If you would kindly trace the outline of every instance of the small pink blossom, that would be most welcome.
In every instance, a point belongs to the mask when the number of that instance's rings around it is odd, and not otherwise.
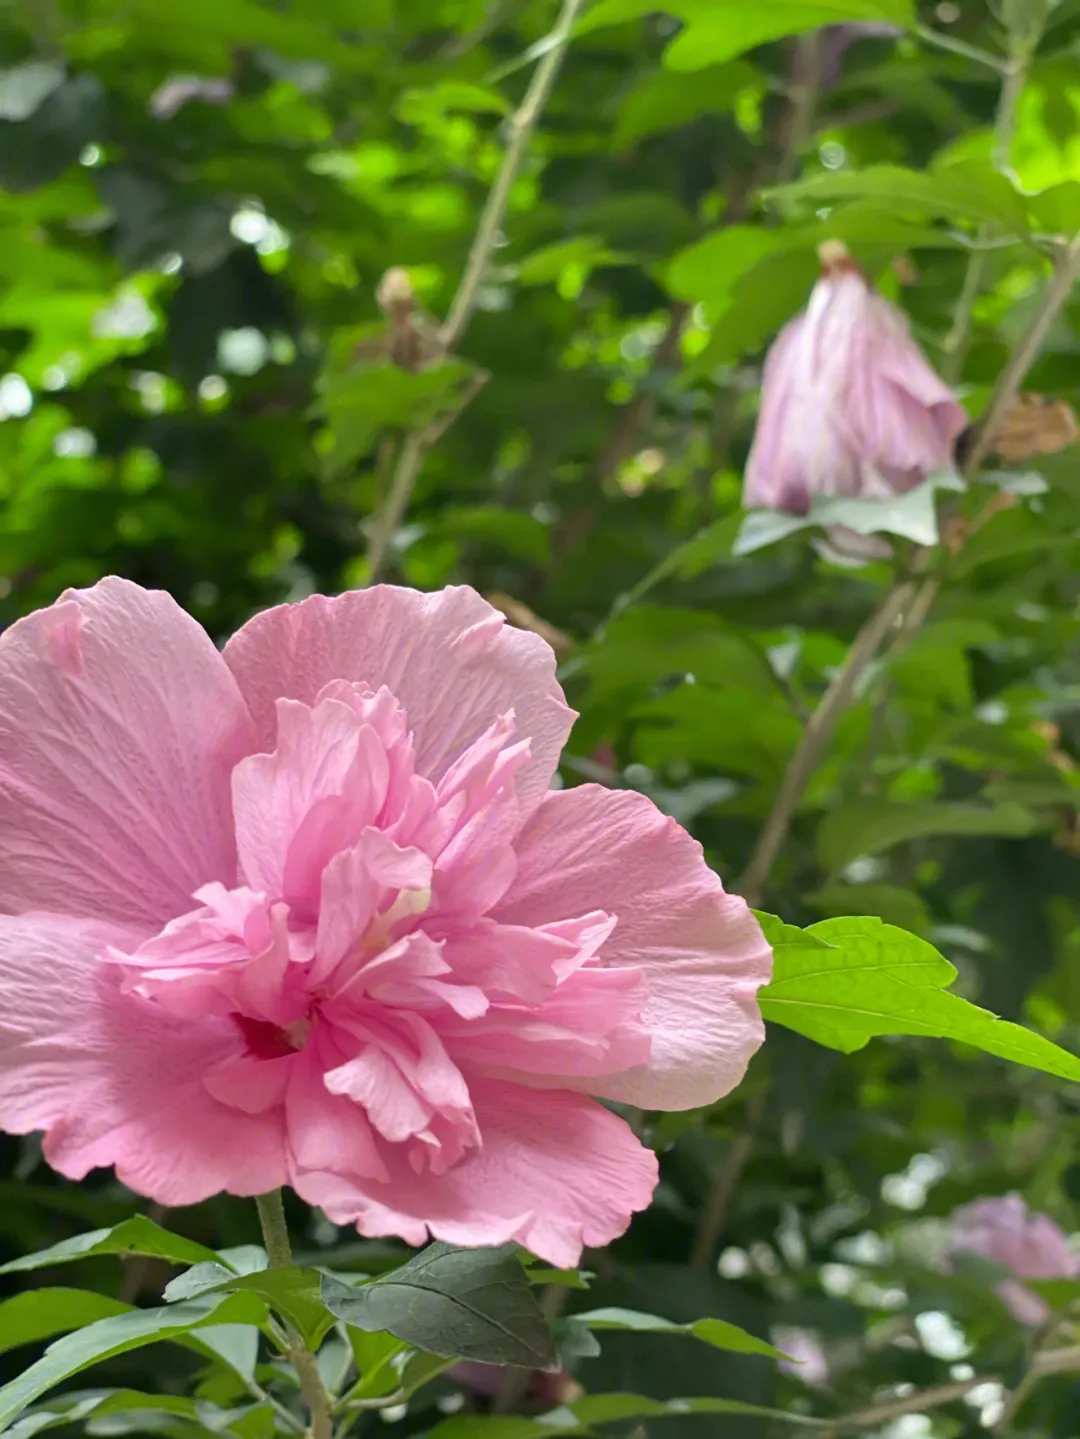
[[[765,364],[759,419],[746,470],[744,506],[806,513],[814,496],[878,500],[909,491],[934,473],[952,471],[954,443],[967,423],[967,415],[911,338],[903,313],[878,293],[837,241],[821,246],[822,272],[806,311],[787,324],[777,337]]]
[[[1030,1211],[1021,1196],[1014,1194],[978,1200],[956,1211],[952,1217],[952,1229],[947,1248],[948,1254],[972,1253],[992,1261],[1022,1279],[1074,1278],[1080,1275],[1080,1258],[1070,1248],[1065,1234],[1047,1214]],[[1007,1279],[996,1288],[998,1293],[1018,1322],[1033,1327],[1043,1324],[1050,1316],[1050,1308],[1042,1298],[1020,1283]]]
[[[811,1387],[824,1387],[829,1381],[828,1361],[821,1341],[814,1332],[803,1329],[779,1329],[773,1336],[775,1344],[789,1357],[778,1362],[777,1368]]]
[[[547,643],[515,628],[468,587],[427,595],[387,586],[279,607],[253,618],[221,652],[168,596],[112,577],[23,620],[0,636],[0,1127],[17,1134],[43,1129],[48,1163],[72,1179],[109,1165],[130,1188],[172,1207],[224,1191],[247,1196],[284,1184],[361,1233],[476,1244],[518,1241],[558,1266],[619,1235],[656,1185],[656,1158],[597,1097],[660,1110],[704,1106],[735,1087],[764,1034],[755,992],[770,974],[770,950],[743,899],[726,894],[695,842],[642,795],[594,786],[549,790],[571,722]]]

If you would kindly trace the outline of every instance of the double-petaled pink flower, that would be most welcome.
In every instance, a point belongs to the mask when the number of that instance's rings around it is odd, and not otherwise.
[[[807,309],[781,330],[765,362],[759,420],[745,475],[744,506],[804,514],[815,496],[878,500],[910,490],[935,473],[952,472],[954,445],[968,418],[948,387],[931,368],[911,336],[902,313],[875,290],[838,241],[821,246],[822,272]]]
[[[763,1036],[755,991],[769,978],[770,950],[743,900],[726,894],[693,840],[642,796],[593,786],[548,790],[571,723],[546,642],[515,629],[467,587],[427,595],[388,586],[280,607],[255,617],[221,652],[169,596],[111,578],[20,621],[0,638],[0,1127],[16,1133],[43,1130],[49,1164],[72,1179],[109,1165],[128,1186],[169,1206],[196,1202],[220,1190],[249,1195],[284,1184],[362,1233],[477,1244],[517,1240],[556,1265],[617,1236],[653,1193],[656,1158],[597,1097],[663,1110],[705,1105],[733,1088]]]
[[[1034,1327],[1043,1324],[1050,1316],[1050,1308],[1042,1298],[1018,1281],[1024,1279],[1074,1278],[1080,1275],[1080,1257],[1071,1250],[1065,1234],[1048,1215],[1029,1210],[1021,1196],[1015,1193],[1004,1196],[980,1199],[956,1211],[952,1217],[952,1227],[947,1247],[949,1254],[973,1253],[988,1259],[1017,1276],[1017,1280],[1004,1280],[996,1290],[1018,1322]]]

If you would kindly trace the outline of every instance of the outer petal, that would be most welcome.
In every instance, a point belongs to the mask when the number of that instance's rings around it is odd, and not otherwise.
[[[192,907],[191,893],[209,880],[236,883],[229,782],[231,768],[254,744],[251,721],[236,684],[206,633],[167,596],[112,577],[85,591],[70,591],[55,605],[21,620],[0,637],[0,911],[43,909],[157,926]]]
[[[97,1166],[115,1166],[118,1178],[134,1190],[168,1206],[198,1202],[221,1190],[250,1196],[285,1182],[285,1144],[282,1112],[243,1114],[219,1104],[202,1084],[205,1074],[242,1058],[246,1049],[239,1029],[229,1021],[173,1021],[145,1001],[120,994],[120,972],[96,960],[104,946],[131,947],[142,937],[114,926],[50,915],[0,919],[0,1129],[16,1133],[45,1130],[45,1155],[51,1167],[76,1180]]]
[[[456,759],[498,719],[513,709],[519,736],[531,741],[531,761],[517,774],[518,795],[527,810],[545,793],[573,719],[555,678],[555,658],[549,646],[537,636],[507,627],[502,616],[469,587],[452,587],[433,595],[387,585],[332,597],[314,596],[298,604],[280,606],[254,617],[230,641],[224,653],[255,716],[264,748],[273,749],[276,730],[274,703],[282,695],[312,704],[323,686],[339,679],[362,683],[375,690],[384,685],[404,704],[416,747],[418,772],[437,782]]]
[[[642,795],[585,785],[549,794],[519,838],[517,879],[491,918],[507,923],[535,925],[601,908],[616,916],[616,929],[600,950],[600,963],[641,968],[649,990],[641,1023],[653,1040],[650,1062],[602,1079],[566,1080],[566,1086],[648,1108],[677,1110],[707,1105],[736,1087],[765,1033],[755,993],[771,976],[771,950],[743,898],[725,893],[718,877],[705,865],[699,844]]]
[[[624,1122],[584,1096],[563,1092],[540,1092],[492,1081],[469,1079],[483,1144],[442,1176],[416,1175],[400,1148],[389,1151],[390,1181],[387,1185],[364,1183],[362,1189],[331,1174],[299,1174],[292,1180],[300,1196],[322,1207],[336,1223],[355,1223],[365,1236],[398,1235],[414,1245],[424,1242],[428,1234],[457,1244],[488,1245],[515,1240],[555,1266],[575,1265],[584,1246],[602,1246],[625,1232],[633,1212],[647,1207],[657,1180],[656,1156],[642,1146]]]

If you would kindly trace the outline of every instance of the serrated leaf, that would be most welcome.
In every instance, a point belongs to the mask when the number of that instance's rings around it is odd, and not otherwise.
[[[246,1294],[200,1296],[182,1304],[152,1309],[138,1309],[99,1320],[51,1344],[42,1358],[0,1390],[0,1433],[30,1404],[62,1381],[101,1361],[161,1340],[178,1338],[207,1325],[233,1323],[262,1324],[266,1318],[266,1306],[256,1295]]]
[[[206,1263],[196,1266],[170,1283],[163,1293],[167,1303],[175,1303],[203,1293],[249,1292],[259,1295],[277,1312],[292,1323],[310,1348],[315,1348],[333,1324],[333,1317],[321,1299],[320,1276],[316,1270],[296,1267],[262,1268],[239,1276],[231,1274],[220,1264]]]
[[[770,985],[758,992],[763,1015],[823,1045],[850,1053],[863,1047],[875,1036],[908,1034],[952,1040],[1046,1073],[1080,1083],[1080,1059],[1035,1033],[997,1017],[947,990],[958,972],[930,943],[873,918],[830,919],[811,926],[806,932],[815,943],[809,946],[788,937],[774,940],[774,974]]]
[[[56,1287],[20,1293],[0,1304],[0,1354],[24,1344],[35,1342],[83,1327],[101,1319],[130,1311],[130,1305],[106,1295],[80,1289]]]
[[[553,1370],[559,1366],[555,1345],[513,1245],[483,1249],[464,1249],[436,1242],[394,1271],[355,1289],[324,1275],[322,1298],[332,1313],[349,1324],[370,1332],[384,1330],[429,1353],[525,1367]]]
[[[788,1357],[767,1342],[757,1338],[735,1325],[717,1318],[706,1318],[688,1323],[679,1323],[646,1313],[618,1308],[603,1308],[573,1315],[574,1319],[596,1330],[625,1330],[641,1332],[682,1334],[694,1337],[716,1348],[741,1353],[763,1355],[778,1359]]]

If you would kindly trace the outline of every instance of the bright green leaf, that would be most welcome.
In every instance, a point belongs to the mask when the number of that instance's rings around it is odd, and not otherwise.
[[[706,1318],[688,1323],[678,1323],[646,1313],[618,1308],[602,1308],[573,1316],[576,1320],[595,1330],[626,1330],[640,1332],[682,1334],[694,1337],[716,1348],[741,1353],[763,1355],[778,1359],[786,1357],[772,1345],[721,1319]]]
[[[946,990],[956,977],[956,970],[930,943],[872,918],[839,918],[814,924],[806,932],[810,945],[767,922],[764,929],[774,948],[774,975],[771,983],[758,994],[764,1016],[828,1047],[850,1053],[863,1047],[874,1036],[905,1034],[950,1039],[1046,1073],[1080,1082],[1080,1060],[1041,1036],[995,1016]]]
[[[83,1327],[103,1318],[127,1312],[131,1306],[119,1300],[91,1291],[59,1287],[26,1291],[0,1303],[0,1353],[30,1343]]]
[[[162,1228],[144,1216],[134,1216],[109,1229],[101,1229],[67,1239],[45,1250],[13,1260],[0,1267],[0,1274],[41,1268],[104,1254],[152,1256],[184,1264],[193,1264],[208,1261],[219,1263],[219,1257],[213,1250]]]
[[[238,1322],[258,1325],[265,1321],[266,1307],[254,1294],[201,1296],[179,1305],[150,1309],[138,1309],[99,1320],[53,1343],[42,1358],[0,1390],[0,1431],[4,1430],[30,1403],[64,1380],[96,1363],[155,1342],[185,1336],[204,1326]]]

